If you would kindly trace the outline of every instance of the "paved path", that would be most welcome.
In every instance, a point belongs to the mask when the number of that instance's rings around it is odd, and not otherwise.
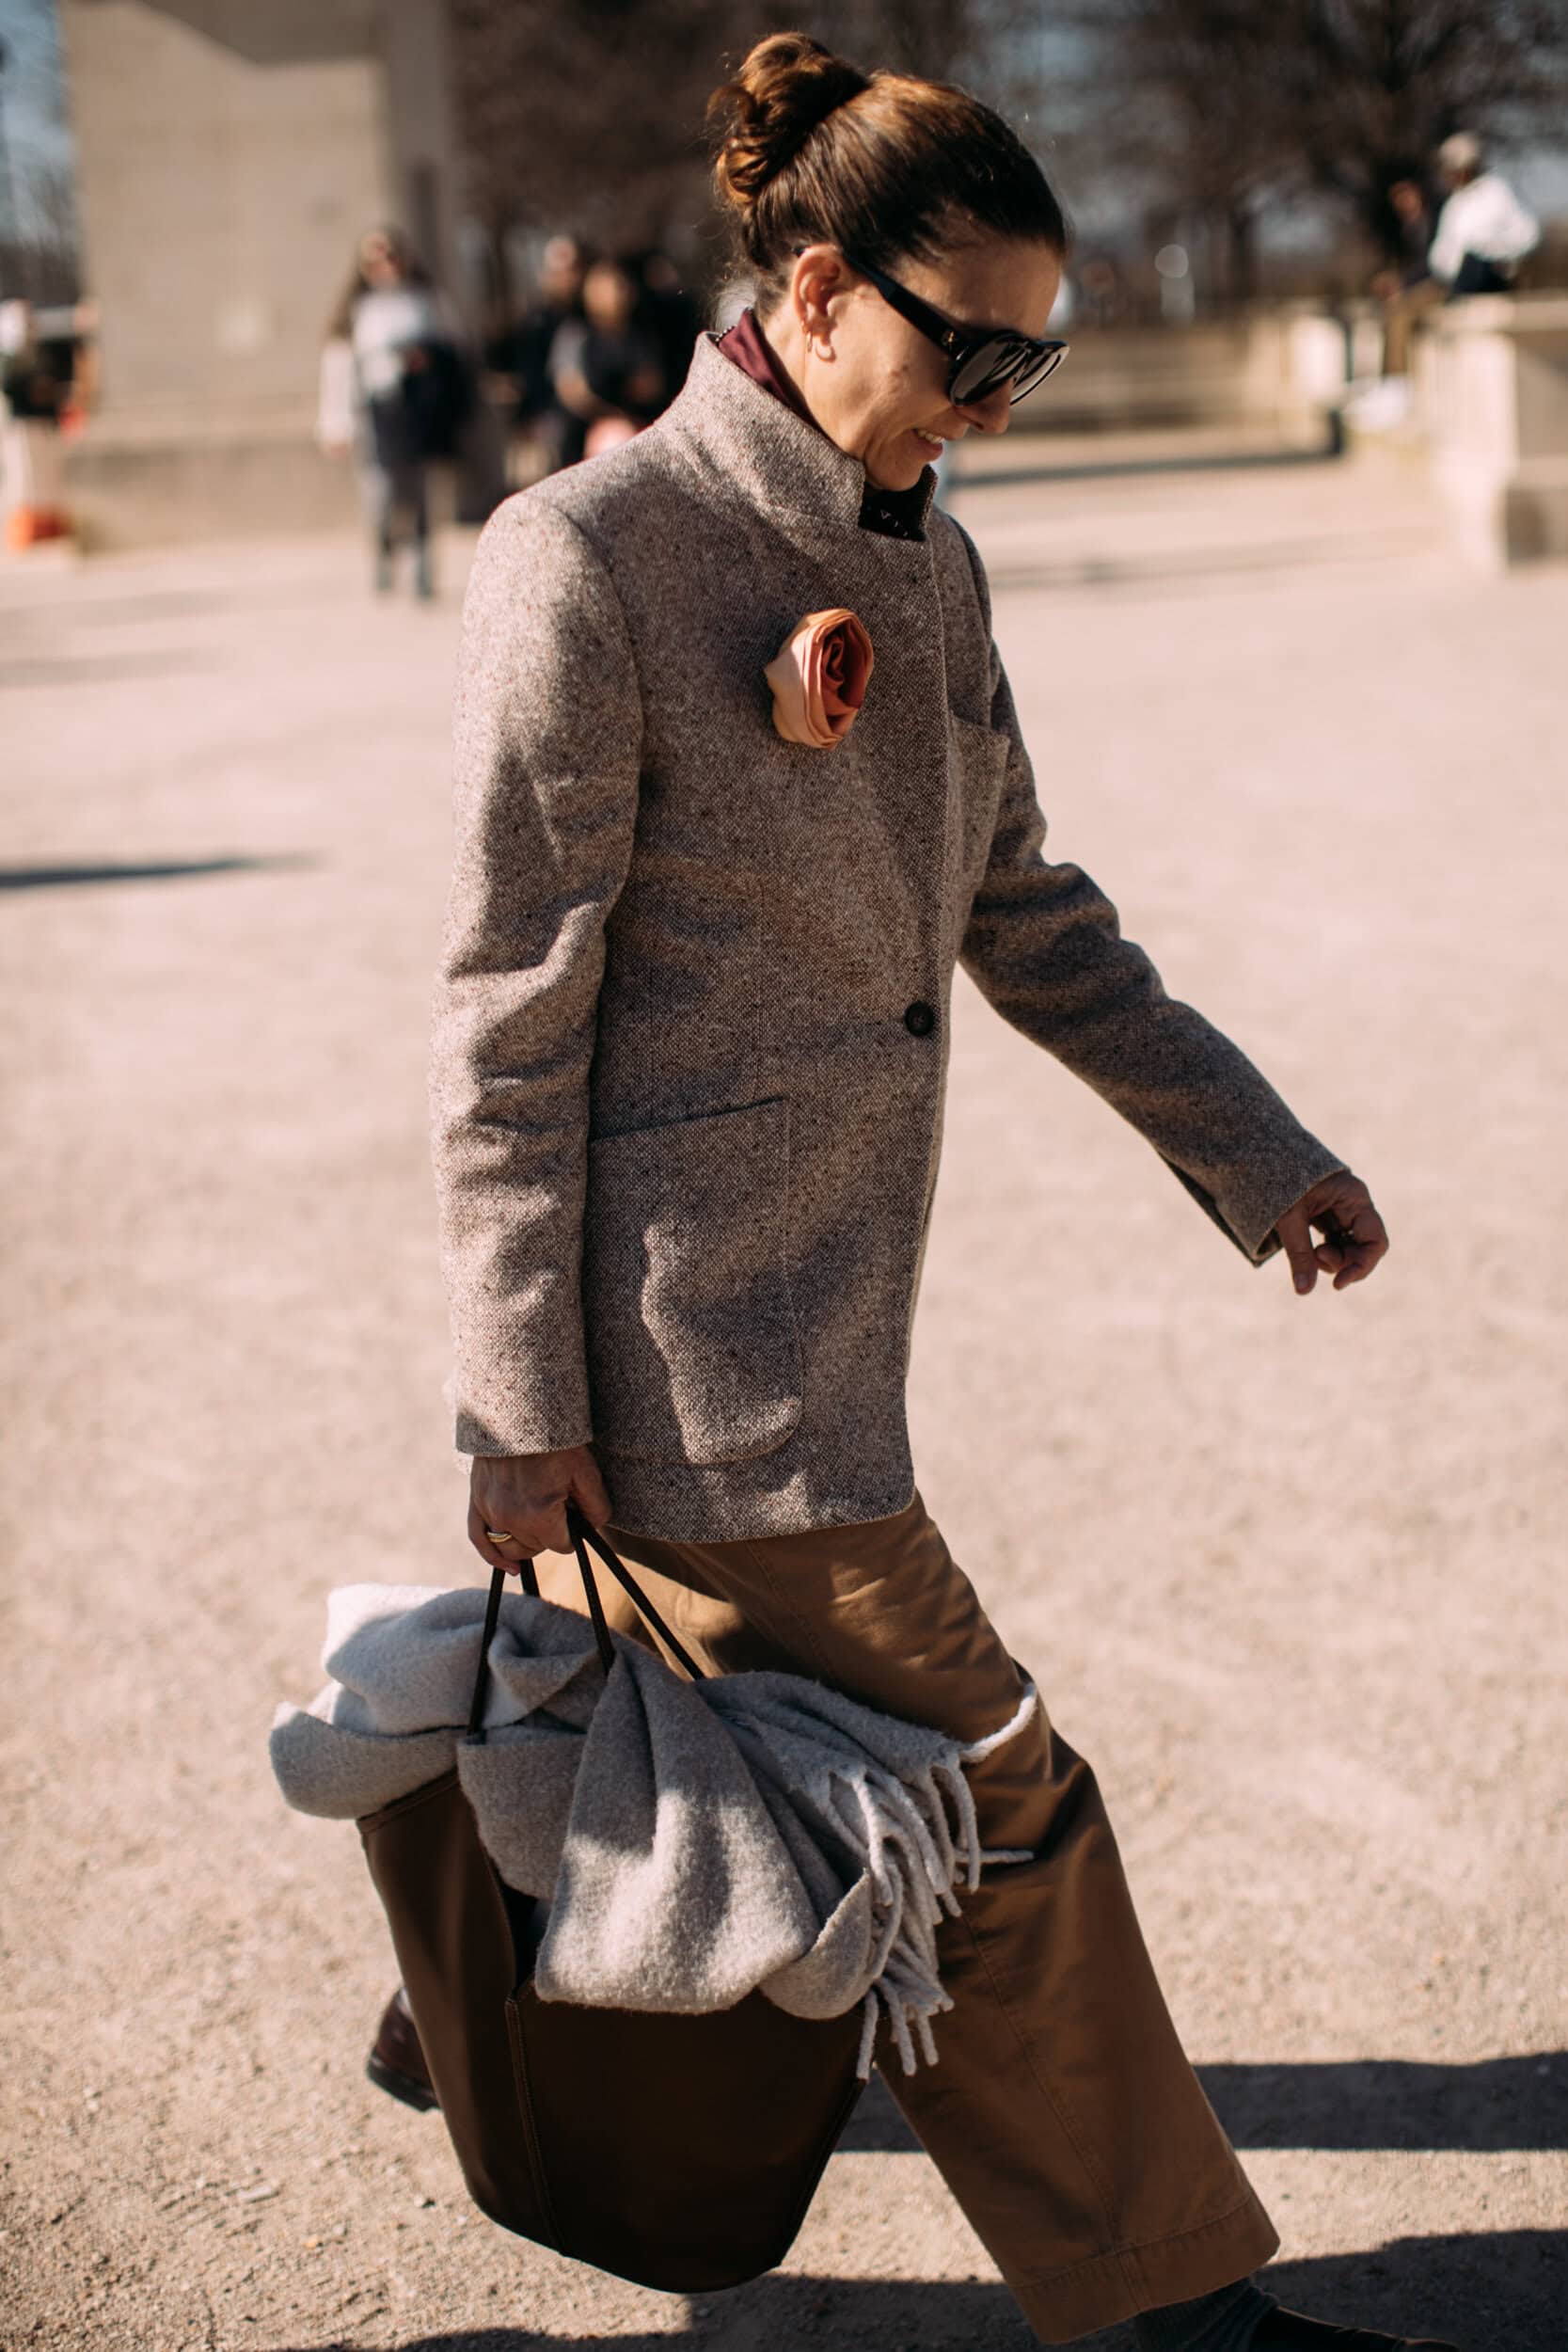
[[[1380,1194],[1396,1249],[1368,1291],[1295,1301],[1279,1267],[1250,1273],[1117,1119],[966,997],[912,1391],[924,1486],[1071,1740],[1098,1763],[1178,2023],[1282,2231],[1285,2299],[1359,2322],[1451,2330],[1477,2352],[1561,2352],[1568,2306],[1562,1366],[1564,1295],[1563,681],[1568,572],[1481,582],[1447,565],[1411,483],[1311,469],[968,491],[1058,848],[1103,878],[1176,988],[1234,1031]],[[293,545],[0,572],[5,1269],[6,1869],[0,2344],[70,2348],[654,2346],[677,2338],[733,2352],[792,2344],[1023,2352],[1023,2330],[934,2174],[876,2100],[862,2109],[784,2276],[695,2307],[602,2280],[505,2240],[467,2209],[438,2127],[371,2093],[359,2059],[390,1971],[353,1836],[283,1813],[261,1748],[274,1700],[312,1689],[325,1587],[346,1577],[466,1578],[462,1487],[439,1393],[446,1360],[423,1136],[424,1020],[446,858],[446,730],[460,545],[436,610],[369,605],[355,548]]]

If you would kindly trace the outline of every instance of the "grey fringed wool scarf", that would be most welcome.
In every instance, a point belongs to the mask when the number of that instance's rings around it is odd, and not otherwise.
[[[618,1636],[607,1677],[585,1619],[543,1600],[509,1594],[494,1638],[483,1744],[463,1739],[485,1597],[479,1591],[358,1584],[331,1594],[324,1664],[331,1678],[309,1708],[280,1707],[270,1737],[273,1766],[287,1803],[305,1813],[347,1820],[372,1812],[455,1768],[485,1848],[505,1883],[550,1906],[534,1980],[545,2000],[687,2013],[727,2009],[756,1988],[793,2015],[826,2018],[864,2004],[860,2073],[867,2074],[879,2014],[885,2013],[907,2073],[936,2057],[929,2020],[952,2005],[940,1981],[935,1931],[986,1862],[1020,1862],[1025,1855],[981,1853],[973,1798],[962,1769],[1019,1731],[1038,1704],[1030,1685],[1011,1721],[974,1745],[880,1713],[799,1675],[760,1671],[688,1683],[641,1645]]]

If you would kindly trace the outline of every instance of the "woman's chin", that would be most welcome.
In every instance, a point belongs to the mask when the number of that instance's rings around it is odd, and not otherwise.
[[[927,466],[933,465],[940,454],[940,444],[927,450],[924,442],[911,439],[900,449],[880,454],[866,464],[867,477],[876,487],[891,491],[907,491],[916,486]]]

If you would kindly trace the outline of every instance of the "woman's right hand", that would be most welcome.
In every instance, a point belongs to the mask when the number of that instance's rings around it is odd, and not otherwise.
[[[590,1447],[583,1446],[520,1456],[476,1456],[472,1459],[467,1533],[471,1543],[488,1565],[515,1572],[521,1560],[546,1550],[562,1552],[570,1549],[565,1505],[571,1500],[594,1527],[604,1527],[611,1517],[609,1496]],[[505,1531],[505,1542],[491,1541],[486,1530]]]

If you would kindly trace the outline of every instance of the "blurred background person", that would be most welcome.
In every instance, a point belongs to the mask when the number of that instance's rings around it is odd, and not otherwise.
[[[758,291],[753,274],[743,266],[735,266],[728,272],[715,292],[708,312],[708,324],[711,330],[720,335],[726,334],[740,323],[748,309],[753,306]]]
[[[71,401],[73,373],[68,344],[63,365],[59,347],[40,339],[36,314],[29,304],[18,299],[0,303],[0,504],[4,508],[6,547],[14,551],[70,534],[62,480],[60,422]]]
[[[1540,225],[1498,173],[1486,168],[1481,142],[1473,134],[1461,132],[1448,138],[1437,151],[1440,175],[1450,192],[1442,207],[1429,258],[1430,272],[1455,296],[1511,292],[1521,262],[1540,243]]]
[[[529,478],[552,471],[582,456],[585,426],[560,403],[551,368],[551,353],[562,326],[582,319],[582,289],[589,260],[580,242],[574,235],[559,234],[548,238],[541,257],[533,300],[516,320],[493,341],[488,356],[490,366],[509,384],[513,426],[531,446]]]
[[[703,319],[699,306],[686,290],[673,260],[657,246],[637,257],[636,268],[640,285],[637,322],[656,347],[663,380],[660,404],[667,405],[684,387]]]
[[[1114,256],[1107,253],[1084,258],[1078,269],[1077,287],[1083,325],[1102,329],[1117,325],[1126,314],[1128,308],[1127,293],[1119,266]]]
[[[666,403],[665,377],[657,343],[637,319],[640,287],[630,269],[621,261],[601,259],[589,267],[583,282],[582,319],[566,321],[552,344],[549,366],[558,400],[583,429],[583,454],[592,455],[625,439],[653,421]]]
[[[354,457],[359,470],[364,509],[374,545],[374,590],[383,595],[393,586],[395,550],[402,534],[412,548],[414,592],[422,600],[435,596],[430,549],[429,466],[435,459],[453,456],[473,405],[473,383],[461,329],[401,230],[386,226],[368,231],[359,242],[353,274],[331,322],[322,361],[317,438],[329,453]]]
[[[1421,315],[1445,298],[1446,289],[1430,272],[1428,254],[1433,232],[1433,216],[1426,192],[1415,178],[1402,177],[1390,183],[1386,194],[1395,250],[1386,266],[1372,278],[1370,292],[1384,304],[1384,377],[1405,377],[1409,372],[1412,335]]]

